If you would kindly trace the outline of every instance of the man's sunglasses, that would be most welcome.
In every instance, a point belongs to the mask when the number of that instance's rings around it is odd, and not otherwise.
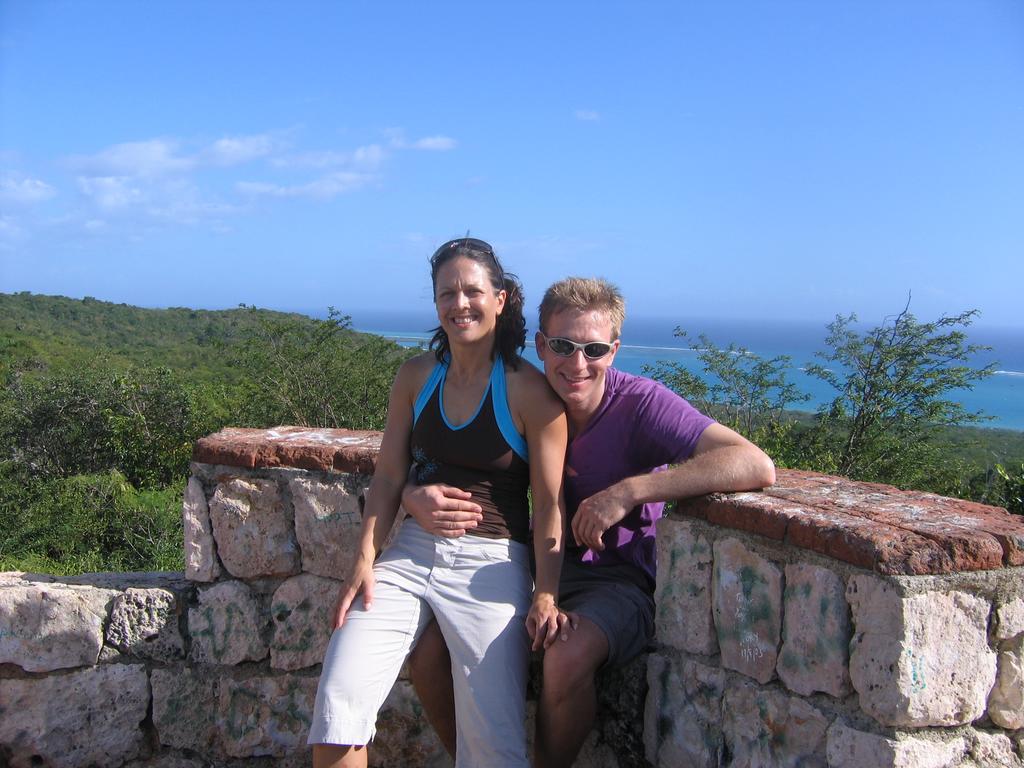
[[[590,360],[597,360],[609,354],[615,346],[612,342],[594,341],[583,343],[578,343],[563,337],[549,337],[541,332],[540,334],[545,340],[546,345],[556,356],[571,357],[577,350],[581,350],[586,358]]]

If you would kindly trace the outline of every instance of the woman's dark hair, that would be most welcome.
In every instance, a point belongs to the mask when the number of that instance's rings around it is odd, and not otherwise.
[[[497,317],[495,342],[491,352],[491,360],[497,353],[515,370],[518,366],[518,354],[525,348],[526,324],[524,313],[524,295],[522,287],[515,275],[505,272],[491,246],[483,240],[466,237],[450,241],[438,248],[430,259],[432,284],[435,295],[437,275],[441,267],[453,258],[460,257],[467,258],[481,265],[487,273],[495,291],[506,290],[506,300],[501,314]],[[449,358],[450,348],[448,337],[441,325],[434,329],[429,348],[434,350],[438,361],[443,362]]]

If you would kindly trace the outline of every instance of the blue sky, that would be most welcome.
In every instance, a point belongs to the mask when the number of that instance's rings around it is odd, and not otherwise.
[[[549,282],[568,274],[601,274],[621,284],[634,316],[826,320],[849,311],[872,323],[899,310],[912,292],[911,309],[921,320],[978,307],[981,325],[1024,326],[1019,307],[1024,270],[1024,2],[995,1],[426,3],[408,2],[71,2],[0,0],[0,290],[84,296],[148,306],[233,307],[239,303],[322,312],[329,304],[346,311],[430,308],[427,258],[438,243],[469,231],[494,243],[507,268],[523,277],[531,307]]]

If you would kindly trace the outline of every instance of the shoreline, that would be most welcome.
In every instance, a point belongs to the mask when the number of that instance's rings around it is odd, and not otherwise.
[[[644,375],[643,367],[661,362],[676,363],[699,375],[703,370],[697,358],[698,351],[685,347],[666,347],[650,345],[634,345],[622,344],[615,367],[629,373]],[[1024,436],[1024,412],[1000,415],[988,413],[1003,423],[977,422],[949,428],[980,429]],[[801,391],[812,396],[812,402],[824,405],[829,401],[830,388],[824,383],[805,374],[802,366],[792,363],[792,382],[802,386]],[[358,332],[374,335],[388,339],[403,346],[425,348],[430,338],[430,334],[404,331],[386,331],[367,329],[353,329]],[[1024,389],[1024,372],[1006,371],[993,373],[1000,389]],[[978,398],[972,395],[978,391],[977,386],[968,391],[965,406],[970,410],[986,412],[984,405],[976,402]],[[532,339],[527,338],[524,357],[536,366],[540,367]],[[817,411],[801,409],[785,409],[797,418],[813,418]],[[1001,402],[1019,402],[1010,398],[1017,393],[1011,392],[1002,394]],[[1024,392],[1020,392],[1020,402],[1024,403]],[[991,395],[994,399],[998,392]]]

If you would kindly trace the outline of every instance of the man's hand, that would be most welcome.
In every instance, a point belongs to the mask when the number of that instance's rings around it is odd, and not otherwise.
[[[601,537],[610,527],[623,519],[634,506],[615,485],[597,493],[581,502],[573,518],[571,526],[573,535],[578,544],[597,551],[603,551],[605,547]]]
[[[441,484],[420,486],[407,484],[402,492],[402,506],[424,530],[435,535],[452,538],[460,537],[476,528],[482,518],[482,508],[471,500],[471,494],[458,488]]]

